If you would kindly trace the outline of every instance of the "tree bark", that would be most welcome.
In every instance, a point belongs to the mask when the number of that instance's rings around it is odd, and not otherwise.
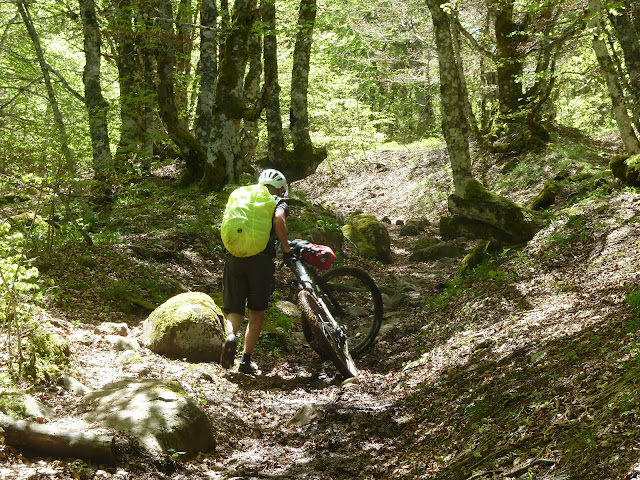
[[[294,49],[291,89],[290,125],[295,155],[308,155],[312,150],[312,145],[309,130],[308,105],[308,89],[312,38],[317,8],[315,0],[301,0],[298,20],[296,41]]]
[[[615,72],[615,67],[611,58],[605,42],[601,37],[603,33],[600,16],[605,13],[599,0],[589,0],[589,15],[590,13],[589,25],[594,31],[594,35],[592,41],[592,45],[606,81],[607,86],[612,104],[615,119],[627,152],[632,155],[640,153],[640,143],[634,131],[628,114],[623,92],[617,76]]]
[[[248,57],[248,49],[249,39],[256,15],[256,0],[235,0],[231,27],[225,42],[225,52],[222,59],[216,89],[212,125],[202,186],[204,189],[219,188],[225,183],[235,183],[242,172],[243,160],[239,151],[239,137],[241,122],[250,112],[243,98],[244,74]]]
[[[492,1],[490,5],[494,16],[494,28],[496,40],[496,55],[499,107],[500,113],[504,118],[518,113],[523,102],[523,92],[522,85],[518,79],[523,70],[521,57],[518,48],[522,40],[522,35],[521,31],[528,22],[524,21],[519,25],[514,22],[514,0],[501,1]]]
[[[194,35],[195,29],[191,26],[194,22],[194,11],[191,4],[191,0],[179,0],[176,16],[177,51],[175,69],[180,74],[176,96],[176,104],[178,111],[183,113],[180,117],[181,125],[181,129],[188,130],[189,126],[189,90],[188,85],[191,74],[191,57],[194,41]]]
[[[442,113],[442,128],[450,158],[452,170],[454,188],[456,195],[464,198],[467,185],[473,178],[471,167],[468,136],[469,129],[465,113],[465,108],[462,94],[458,67],[456,62],[450,22],[447,14],[442,10],[439,0],[426,0],[433,20],[439,66]]]
[[[160,17],[157,23],[160,27],[161,38],[158,45],[156,54],[158,79],[157,90],[159,110],[162,119],[172,140],[176,144],[184,158],[186,166],[186,171],[182,181],[186,183],[192,183],[201,179],[203,174],[205,161],[205,151],[189,131],[184,128],[179,115],[174,88],[175,48],[176,36],[173,29],[171,0],[161,0],[159,5]]]
[[[195,137],[206,152],[208,148],[209,138],[215,93],[217,73],[217,35],[216,25],[218,13],[216,4],[216,0],[202,0],[200,22],[202,26],[200,35],[200,92],[196,110]]]
[[[632,120],[636,128],[640,130],[640,7],[636,1],[633,5],[629,0],[622,0],[621,4],[622,8],[615,14],[609,12],[609,18],[614,28],[614,31],[622,49],[626,68],[626,73],[629,81],[630,93],[633,104],[631,109],[633,117]]]
[[[40,452],[46,455],[88,459],[104,463],[113,463],[117,449],[115,437],[78,432],[67,431],[51,426],[15,419],[7,415],[0,413],[0,426],[4,433],[4,442],[14,447]]]
[[[456,25],[452,25],[451,32],[454,49],[455,59],[458,71],[458,77],[460,80],[460,86],[461,94],[464,105],[464,110],[473,139],[474,140],[479,143],[483,143],[483,138],[480,132],[477,121],[470,102],[465,77],[462,59],[461,45],[459,32],[456,26],[460,22],[456,22]],[[455,14],[457,19],[458,12],[456,10]]]
[[[118,72],[120,111],[120,138],[116,152],[117,168],[126,162],[128,156],[138,151],[139,125],[136,108],[139,99],[136,93],[136,69],[137,71],[135,36],[133,29],[133,24],[131,0],[117,0],[113,1],[114,14],[111,18],[112,26],[116,43],[116,64]]]
[[[260,92],[260,85],[263,67],[262,60],[262,38],[258,33],[254,32],[249,41],[249,66],[244,85],[244,95],[246,104],[254,106],[253,111],[250,117],[244,117],[244,124],[241,133],[240,154],[245,165],[250,161],[254,154],[258,143],[258,119],[262,107],[259,102]]]
[[[85,102],[88,113],[89,125],[93,156],[94,179],[107,182],[113,169],[113,161],[110,148],[107,119],[108,104],[103,97],[100,82],[101,43],[99,27],[97,21],[94,0],[79,0],[83,28],[85,56],[86,60],[84,69],[83,78],[85,89]]]
[[[286,152],[282,122],[280,100],[280,86],[278,80],[278,66],[275,0],[263,0],[263,23],[265,27],[264,46],[264,71],[265,77],[263,89],[263,98],[266,98],[267,144],[268,142],[267,163],[273,165],[285,158]]]

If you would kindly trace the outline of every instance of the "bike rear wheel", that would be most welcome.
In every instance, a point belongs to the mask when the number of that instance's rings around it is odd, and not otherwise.
[[[335,328],[327,312],[320,304],[314,294],[306,290],[301,290],[298,295],[298,301],[302,314],[302,324],[305,337],[311,346],[323,359],[332,361],[339,371],[345,378],[354,377],[358,375],[357,369],[349,351],[347,340],[341,328]]]
[[[361,354],[373,345],[383,320],[383,303],[380,291],[375,282],[367,272],[357,267],[339,267],[326,272],[320,279],[320,286],[323,291],[323,298],[335,320],[343,327],[348,339],[349,351],[354,358]]]

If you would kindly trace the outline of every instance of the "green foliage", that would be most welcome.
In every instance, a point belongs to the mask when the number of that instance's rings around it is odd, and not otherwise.
[[[625,302],[631,310],[632,314],[631,318],[625,322],[624,327],[627,334],[636,333],[640,328],[640,289],[630,288],[627,293],[625,297]]]

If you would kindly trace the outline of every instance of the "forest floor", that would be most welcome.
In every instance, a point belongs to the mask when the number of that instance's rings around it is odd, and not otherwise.
[[[445,213],[449,185],[446,156],[441,147],[376,152],[361,162],[322,168],[311,178],[293,185],[293,191],[345,215],[360,211],[388,218],[394,262],[388,266],[351,256],[348,260],[368,270],[382,288],[405,291],[406,300],[397,311],[387,313],[376,345],[357,361],[360,383],[343,385],[331,364],[324,363],[299,339],[299,327],[293,325],[289,341],[279,344],[265,335],[255,352],[261,373],[250,377],[212,363],[196,364],[164,358],[144,349],[140,354],[151,367],[149,377],[178,380],[206,409],[218,443],[214,452],[186,462],[165,456],[126,456],[115,466],[100,466],[74,461],[27,456],[7,446],[0,446],[0,479],[168,478],[175,479],[384,479],[388,478],[487,479],[640,479],[640,374],[640,231],[640,194],[606,179],[607,158],[617,150],[615,144],[591,144],[574,159],[562,159],[569,182],[550,212],[550,224],[526,245],[496,254],[469,276],[458,275],[459,258],[429,263],[408,261],[415,238],[400,236],[396,221],[425,216],[433,225],[426,234],[437,235],[438,218]],[[71,340],[72,372],[91,390],[132,375],[127,365],[118,365],[116,353],[97,335],[92,343],[73,341],[105,321],[126,321],[135,337],[148,312],[128,293],[128,308],[123,308],[122,291],[136,285],[135,294],[151,301],[169,289],[220,293],[222,263],[205,230],[184,227],[197,215],[183,205],[200,194],[176,190],[177,178],[166,170],[131,187],[137,192],[111,212],[112,240],[88,248],[76,241],[55,249],[39,262],[42,275],[56,283],[40,322]],[[541,173],[530,172],[526,183],[502,183],[497,169],[509,159],[476,161],[476,173],[489,187],[519,202],[527,203],[555,173],[558,155],[548,152],[536,156]],[[31,392],[56,411],[50,423],[74,428],[78,398],[57,385],[42,385]],[[284,271],[278,271],[280,298],[289,298]],[[301,425],[291,421],[304,407],[312,419]],[[172,225],[159,234],[149,227],[164,221]],[[525,178],[526,172],[516,170],[512,178]],[[133,256],[144,246],[145,260]],[[163,188],[162,202],[153,194]]]

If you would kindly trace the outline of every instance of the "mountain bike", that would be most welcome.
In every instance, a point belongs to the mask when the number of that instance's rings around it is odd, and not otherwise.
[[[294,286],[298,291],[298,304],[302,312],[302,327],[305,338],[310,345],[323,359],[332,361],[344,377],[352,377],[358,374],[353,357],[357,357],[372,346],[382,323],[383,313],[383,305],[381,293],[376,283],[367,272],[358,267],[340,266],[320,274],[313,265],[325,268],[322,262],[309,263],[318,257],[317,246],[301,240],[289,241],[295,259],[288,263],[295,277]]]

